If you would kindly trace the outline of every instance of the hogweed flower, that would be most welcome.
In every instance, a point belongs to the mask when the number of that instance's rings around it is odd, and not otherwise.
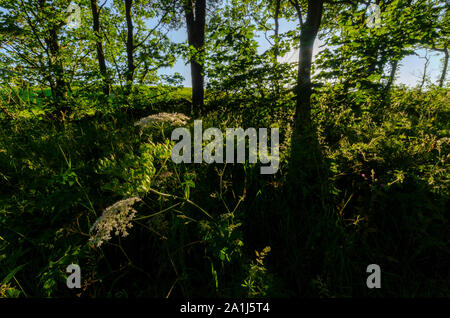
[[[91,233],[96,233],[89,239],[99,247],[106,241],[111,240],[111,233],[113,230],[115,235],[125,237],[129,235],[127,229],[133,228],[131,223],[137,211],[132,208],[134,203],[141,201],[140,197],[132,197],[117,202],[105,209],[102,214],[93,225],[90,230]]]
[[[162,112],[157,114],[156,114],[145,117],[140,119],[139,121],[135,122],[134,126],[139,126],[141,129],[150,126],[154,125],[156,123],[168,123],[175,126],[183,126],[187,124],[187,123],[190,119],[189,117],[181,113],[170,113]]]

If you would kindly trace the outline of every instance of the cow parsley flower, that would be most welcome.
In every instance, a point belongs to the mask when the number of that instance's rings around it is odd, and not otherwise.
[[[157,114],[156,114],[145,117],[140,119],[139,121],[135,122],[134,126],[138,126],[141,128],[143,128],[154,125],[156,123],[168,123],[175,126],[184,126],[190,119],[189,117],[181,113],[170,113],[162,112]]]
[[[116,236],[126,237],[128,234],[127,229],[133,228],[131,222],[137,211],[132,208],[134,203],[141,201],[140,197],[132,197],[117,202],[105,209],[102,214],[91,227],[90,232],[95,234],[91,237],[90,241],[94,242],[98,247],[102,245],[102,243],[111,239],[111,232],[113,231]]]

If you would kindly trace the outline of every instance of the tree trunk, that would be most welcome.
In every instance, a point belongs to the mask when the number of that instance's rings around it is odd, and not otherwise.
[[[276,96],[279,96],[280,89],[279,78],[278,62],[279,52],[279,19],[281,3],[281,0],[275,0],[275,10],[274,21],[275,25],[274,52],[274,59],[273,63],[275,90]]]
[[[43,39],[48,49],[49,85],[51,88],[53,102],[58,111],[62,112],[66,112],[68,109],[66,102],[67,92],[68,86],[64,76],[64,67],[61,58],[61,49],[58,40],[58,34],[62,25],[58,24],[53,24],[49,30],[48,35]],[[39,0],[38,5],[42,10],[47,5],[46,0]]]
[[[127,28],[127,40],[126,44],[127,58],[126,86],[126,94],[130,94],[133,83],[135,67],[134,62],[134,57],[133,53],[134,49],[133,21],[131,16],[132,0],[125,0],[125,13]]]
[[[108,76],[107,71],[104,52],[103,50],[103,46],[100,33],[99,11],[98,4],[98,0],[91,0],[91,8],[93,19],[93,30],[95,34],[96,38],[96,45],[97,57],[99,65],[100,73],[104,82],[104,86],[103,90],[104,94],[108,96],[110,93],[110,80]]]
[[[391,61],[391,69],[389,77],[385,90],[388,91],[390,90],[395,80],[396,73],[398,68],[398,59],[394,59],[396,60]]]
[[[275,40],[274,56],[274,60],[276,64],[279,54],[279,18],[280,12],[281,0],[275,0],[275,13],[274,17],[275,29],[275,37],[274,42]]]
[[[313,46],[320,27],[323,10],[323,0],[309,0],[306,21],[302,23],[301,15],[299,5],[296,9],[300,20],[301,28],[298,73],[296,93],[296,109],[294,117],[293,128],[291,139],[291,150],[289,162],[288,185],[289,193],[292,197],[289,199],[291,207],[298,214],[299,209],[303,213],[310,213],[317,208],[320,202],[325,202],[325,189],[326,179],[322,155],[311,117],[311,98],[312,92],[311,71],[313,52]],[[298,216],[301,218],[305,216]]]
[[[297,79],[296,104],[291,142],[291,152],[289,162],[289,166],[288,183],[290,192],[293,197],[290,200],[292,209],[310,213],[317,207],[319,202],[324,203],[326,179],[322,155],[316,133],[312,123],[311,114],[311,97],[312,93],[311,70],[314,42],[317,36],[322,18],[324,0],[308,0],[308,10],[305,22],[301,24],[299,59]],[[297,12],[300,18],[300,11],[298,8]]]
[[[203,53],[205,41],[206,13],[206,0],[185,0],[183,2],[186,19],[188,38],[188,42],[197,52],[190,62],[191,68],[192,92],[192,105],[194,113],[200,113],[204,108],[204,71],[203,62],[201,61]]]
[[[68,110],[68,106],[66,104],[68,85],[64,75],[64,67],[61,58],[60,46],[58,40],[58,35],[59,27],[55,26],[50,29],[48,38],[46,40],[49,50],[51,56],[49,62],[50,72],[53,73],[54,78],[51,82],[54,86],[52,90],[53,99],[58,110],[65,112]]]
[[[446,76],[448,66],[449,56],[448,48],[446,47],[444,47],[444,63],[443,68],[439,82],[439,87],[442,88],[444,84]]]
[[[308,14],[305,22],[301,27],[299,58],[297,85],[297,91],[296,110],[294,124],[297,128],[297,132],[302,127],[311,127],[311,96],[312,92],[311,81],[311,71],[313,52],[313,46],[320,27],[321,20],[323,12],[323,0],[308,0]]]
[[[424,65],[424,69],[421,82],[419,86],[419,92],[422,92],[424,85],[426,81],[427,76],[427,72],[430,60],[427,53],[426,53],[424,57],[425,61]]]
[[[306,19],[303,24],[299,2],[295,2],[301,26],[298,73],[296,93],[296,108],[294,118],[287,180],[286,195],[289,213],[282,219],[284,243],[291,246],[289,254],[282,258],[290,258],[287,267],[287,279],[293,282],[293,288],[297,288],[299,295],[304,295],[309,293],[310,278],[318,275],[322,269],[324,260],[320,253],[321,247],[327,244],[328,208],[327,171],[311,116],[311,98],[312,92],[311,71],[313,52],[313,46],[320,27],[323,10],[324,0],[308,0]],[[303,275],[296,275],[299,271]]]
[[[322,183],[322,175],[323,161],[315,130],[312,124],[311,113],[311,96],[312,94],[311,71],[313,52],[313,46],[320,27],[323,10],[324,0],[308,0],[308,7],[306,20],[304,24],[301,16],[300,5],[296,6],[301,26],[298,72],[296,95],[296,108],[294,117],[293,128],[291,139],[291,151],[290,155],[288,181],[290,192],[293,196],[290,201],[294,209],[299,209],[303,210],[308,209],[308,201],[317,202],[317,198],[312,199],[311,196],[316,195],[321,196],[320,191],[313,190],[314,187],[321,187]],[[305,191],[308,186],[311,190]]]

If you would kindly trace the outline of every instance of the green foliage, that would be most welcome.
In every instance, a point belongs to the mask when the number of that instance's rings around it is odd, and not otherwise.
[[[423,1],[411,3],[411,1],[395,0],[397,1],[379,2],[381,13],[380,19],[381,25],[373,29],[367,25],[367,6],[348,5],[345,11],[337,7],[338,12],[330,10],[325,30],[333,30],[334,32],[325,32],[320,36],[327,46],[321,53],[316,67],[320,69],[318,78],[328,81],[332,80],[343,85],[344,93],[353,87],[359,90],[372,89],[378,89],[378,93],[383,93],[383,88],[389,88],[390,76],[394,75],[399,62],[403,57],[414,54],[416,47],[425,43],[430,43],[438,37],[437,33],[441,28],[438,22],[446,10],[438,1]],[[389,74],[393,67],[395,68],[394,72]]]
[[[267,296],[267,293],[270,286],[270,278],[267,274],[267,269],[264,264],[264,260],[267,255],[271,249],[270,247],[265,247],[261,252],[255,251],[256,257],[255,262],[250,265],[248,277],[243,282],[242,286],[248,289],[248,297],[263,297]]]
[[[280,189],[284,181],[283,175],[262,179],[254,165],[174,165],[170,159],[170,124],[159,124],[143,129],[136,127],[133,112],[123,115],[120,109],[114,113],[109,110],[61,125],[45,120],[17,117],[12,121],[3,120],[0,155],[2,185],[0,223],[2,228],[0,257],[4,294],[8,297],[39,295],[44,296],[71,295],[65,286],[65,267],[72,262],[82,265],[85,288],[81,294],[88,296],[116,296],[126,291],[128,296],[204,295],[262,297],[273,295],[291,295],[290,282],[284,278],[288,268],[284,245],[290,238],[277,225],[285,210]],[[319,245],[309,253],[318,253],[323,260],[311,259],[317,266],[308,293],[324,296],[348,296],[368,292],[358,279],[362,270],[360,264],[375,258],[393,274],[385,278],[385,295],[446,295],[448,251],[448,222],[444,211],[448,197],[448,96],[446,91],[437,89],[424,92],[407,89],[394,89],[388,106],[372,101],[369,96],[361,97],[357,91],[342,98],[338,87],[324,86],[314,100],[320,142],[325,151],[330,170],[329,180],[335,206],[329,220],[317,218],[315,227],[327,236],[305,239]],[[114,237],[99,249],[89,242],[89,229],[105,208],[121,199],[139,194],[145,203],[138,206],[129,237]],[[219,109],[205,117],[205,126],[241,126],[246,118],[253,118],[246,125],[270,124],[271,120],[254,106],[262,101],[254,100],[235,108],[239,116],[227,116],[227,109]],[[292,106],[279,109],[280,125],[292,115]],[[281,144],[289,144],[289,130],[282,130]],[[289,149],[282,145],[282,175]],[[431,262],[435,274],[430,276],[423,267]],[[164,279],[155,281],[151,275],[157,271]],[[272,247],[270,254],[260,246]],[[427,285],[417,285],[427,277]]]
[[[369,104],[361,104],[361,113],[355,114],[345,101],[338,104],[332,88],[319,99],[320,119],[320,129],[326,149],[331,173],[330,179],[334,188],[336,209],[339,221],[351,236],[349,238],[358,250],[357,258],[370,257],[362,251],[370,251],[379,257],[385,266],[398,274],[385,280],[390,286],[392,295],[407,292],[401,285],[413,271],[417,271],[423,257],[427,259],[432,254],[444,259],[448,257],[445,246],[450,242],[439,235],[448,229],[449,224],[446,219],[445,207],[449,197],[448,186],[449,171],[448,158],[448,94],[441,90],[434,90],[424,93],[403,89],[394,90],[390,104],[387,108]],[[427,286],[422,289],[432,294],[434,288],[441,289],[438,277],[427,281]],[[410,283],[416,288],[418,281]],[[399,274],[401,266],[403,266],[403,273]],[[350,95],[349,100],[355,99]],[[436,272],[442,271],[436,268]]]
[[[99,168],[97,173],[107,175],[110,181],[102,187],[102,190],[107,190],[125,197],[144,194],[148,192],[152,183],[154,177],[157,171],[155,166],[161,166],[170,158],[171,144],[167,142],[163,144],[156,144],[152,143],[142,144],[139,149],[139,155],[129,154],[125,154],[123,159],[118,162],[115,158],[114,154],[104,159],[100,159],[99,164]]]
[[[129,66],[124,2],[108,1],[100,11],[101,35],[93,32],[89,1],[79,1],[83,14],[80,28],[67,29],[65,1],[23,1],[19,7],[11,1],[0,0],[0,76],[0,297],[272,297],[307,296],[330,297],[367,296],[449,296],[450,225],[448,215],[450,168],[449,91],[431,84],[426,90],[395,86],[395,72],[386,71],[419,46],[443,50],[446,46],[448,14],[441,1],[380,1],[383,22],[380,28],[368,28],[364,4],[326,3],[322,38],[328,45],[314,65],[318,71],[311,101],[311,115],[316,132],[313,142],[296,145],[304,158],[323,159],[323,166],[308,160],[297,171],[324,169],[326,185],[289,173],[293,120],[296,110],[296,64],[280,63],[277,59],[297,46],[299,30],[274,33],[275,1],[210,1],[205,54],[199,55],[189,46],[173,43],[165,31],[181,27],[181,7],[172,1],[133,1],[133,88],[125,84]],[[280,168],[275,175],[260,175],[258,164],[174,164],[171,159],[171,131],[180,125],[192,130],[190,88],[180,88],[181,75],[163,76],[158,71],[175,63],[177,56],[203,61],[208,82],[203,127],[280,128]],[[369,291],[365,284],[367,264],[377,263],[382,267],[383,289]],[[96,55],[98,41],[103,42],[108,76],[111,80],[111,94],[106,97]],[[82,289],[72,291],[66,287],[66,267],[74,262],[82,267]],[[297,18],[292,4],[281,0],[277,18],[291,21]],[[256,36],[263,34],[274,42],[262,53]],[[300,190],[294,193],[288,186],[288,177],[300,179]],[[103,222],[102,245],[94,241],[99,222]],[[293,209],[291,200],[300,196],[308,203]],[[307,1],[298,1],[304,12]]]

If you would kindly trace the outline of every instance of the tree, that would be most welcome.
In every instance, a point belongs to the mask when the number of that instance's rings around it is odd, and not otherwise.
[[[448,65],[449,59],[449,50],[450,42],[449,38],[450,18],[449,6],[445,4],[442,8],[443,12],[436,20],[436,26],[437,32],[436,36],[430,38],[431,45],[431,49],[438,52],[443,53],[443,64],[441,74],[438,82],[438,86],[442,88],[444,85],[447,74]],[[427,46],[430,48],[430,45]]]
[[[279,23],[281,12],[281,0],[274,0],[275,11],[274,14],[274,22],[275,26],[274,33],[274,61],[276,65],[279,55]]]
[[[299,39],[299,43],[300,47],[299,52],[299,58],[298,73],[296,93],[296,109],[294,123],[294,136],[302,134],[300,130],[311,127],[311,96],[312,92],[311,79],[311,71],[313,51],[313,46],[317,36],[320,26],[323,13],[324,0],[315,1],[309,0],[307,10],[306,20],[303,23],[303,19],[300,5],[298,0],[293,0],[292,3],[297,13],[300,25],[301,31]]]
[[[104,22],[100,26],[102,35],[105,40],[105,58],[107,65],[111,65],[111,82],[114,81],[121,86],[123,94],[127,97],[132,92],[135,82],[144,85],[150,84],[154,85],[163,78],[157,75],[159,68],[172,66],[175,61],[175,46],[167,36],[168,30],[164,30],[174,19],[170,5],[174,0],[163,0],[159,1],[143,0],[139,1],[127,0],[116,0],[104,8]]]
[[[414,54],[417,46],[427,43],[430,48],[431,42],[438,38],[437,34],[438,26],[436,22],[442,9],[439,5],[439,1],[430,0],[424,1],[397,0],[393,1],[370,1],[362,5],[345,5],[339,10],[337,6],[327,17],[326,29],[330,32],[323,38],[328,47],[319,55],[318,66],[321,70],[317,77],[322,80],[331,80],[343,85],[343,95],[351,88],[366,91],[377,92],[383,95],[380,100],[384,100],[393,86],[400,61],[406,56]],[[368,6],[376,3],[380,8],[380,25],[375,27],[368,24]]]
[[[321,266],[304,260],[304,253],[311,253],[312,244],[318,243],[305,242],[304,237],[315,237],[321,229],[314,228],[317,218],[323,217],[326,207],[327,195],[325,185],[324,163],[311,117],[311,101],[312,89],[311,74],[313,51],[313,46],[320,28],[324,9],[324,0],[308,0],[306,7],[296,0],[289,1],[296,11],[300,29],[299,44],[299,59],[297,77],[297,84],[295,89],[296,103],[291,139],[291,148],[289,163],[287,192],[289,196],[289,214],[284,221],[286,236],[295,251],[292,255],[293,271],[300,271],[308,275],[313,275],[314,267]],[[299,291],[303,289],[307,283],[301,277],[296,277],[296,283]]]
[[[442,72],[439,81],[439,87],[443,87],[446,77],[448,67],[449,57],[449,53],[447,45],[446,44],[442,50],[444,53],[444,61],[442,69]]]
[[[2,51],[2,62],[10,67],[23,67],[21,75],[24,80],[34,84],[38,83],[42,86],[50,88],[52,103],[55,111],[62,116],[70,109],[67,100],[68,93],[71,89],[71,84],[77,72],[88,58],[90,50],[80,33],[75,29],[68,28],[67,23],[68,14],[66,1],[28,0],[21,0],[19,6],[9,1],[1,0],[0,7],[3,11],[0,15],[1,24],[0,35],[0,44]]]
[[[127,60],[126,83],[126,93],[130,93],[134,78],[135,67],[134,62],[134,41],[133,26],[133,22],[131,14],[132,5],[133,1],[131,0],[125,0],[125,14],[127,30],[126,50],[127,56]]]
[[[107,72],[106,62],[104,53],[100,25],[100,9],[98,5],[98,0],[90,0],[93,23],[93,31],[95,35],[96,39],[96,49],[98,62],[101,76],[104,82],[104,86],[103,91],[105,95],[109,95],[110,91],[111,81]]]
[[[194,112],[197,113],[204,109],[204,69],[203,64],[205,39],[206,17],[206,0],[183,0],[183,7],[185,15],[188,38],[188,43],[193,52],[191,52],[192,55],[190,59],[192,86],[192,104]]]
[[[291,192],[298,194],[302,192],[301,187],[307,184],[321,184],[320,176],[315,172],[319,171],[322,164],[320,151],[318,148],[317,139],[311,118],[311,102],[312,88],[311,75],[313,51],[313,46],[320,28],[324,7],[324,0],[317,1],[311,0],[307,2],[306,15],[306,19],[304,19],[301,5],[299,1],[293,0],[291,3],[297,14],[300,29],[299,44],[299,58],[297,74],[297,82],[295,90],[296,99],[296,103],[291,140],[291,148],[289,174]],[[292,203],[295,206],[304,199],[300,196],[295,196]]]

